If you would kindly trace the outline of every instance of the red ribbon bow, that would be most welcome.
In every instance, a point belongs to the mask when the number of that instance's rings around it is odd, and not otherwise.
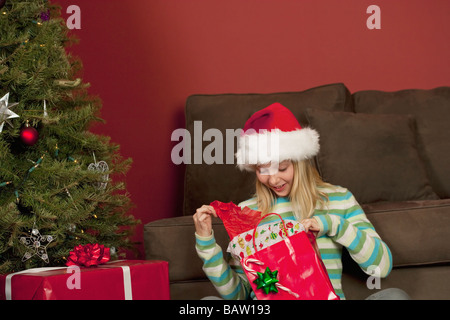
[[[106,263],[110,260],[110,248],[105,247],[97,243],[95,244],[87,244],[83,246],[81,245],[75,246],[73,251],[71,251],[67,260],[66,265],[69,266],[75,265],[80,266],[84,266],[88,267]]]

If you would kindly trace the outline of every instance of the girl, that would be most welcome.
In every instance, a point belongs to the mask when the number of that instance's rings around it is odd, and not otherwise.
[[[336,294],[345,299],[341,284],[342,268],[341,256],[343,246],[349,251],[350,255],[367,274],[385,277],[390,273],[392,266],[392,257],[388,246],[383,242],[351,193],[345,188],[324,183],[309,160],[319,152],[319,134],[311,128],[302,128],[292,113],[278,102],[253,114],[245,124],[236,155],[238,166],[242,169],[256,172],[256,192],[254,197],[239,204],[241,208],[247,206],[251,209],[261,211],[263,215],[272,212],[280,214],[284,220],[300,221],[306,229],[317,232],[317,242],[321,256]],[[240,264],[239,259],[230,255],[225,261],[221,248],[216,244],[211,222],[211,216],[217,216],[213,208],[204,204],[193,216],[196,230],[196,251],[204,263],[203,270],[224,299],[240,299],[255,298],[254,294]],[[377,293],[376,298],[389,299],[400,299],[408,296],[399,290],[385,290],[383,294]],[[272,222],[278,218],[272,215],[264,219],[261,224]]]

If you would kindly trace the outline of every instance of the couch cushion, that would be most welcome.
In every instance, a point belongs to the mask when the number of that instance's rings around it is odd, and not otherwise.
[[[432,186],[436,193],[442,198],[450,198],[450,138],[449,140],[450,132],[450,87],[442,87],[429,90],[403,90],[394,92],[372,91],[362,91],[354,94],[355,112],[360,113],[385,114],[410,114],[414,115],[417,123],[418,141],[419,150],[425,161],[426,170]]]
[[[364,210],[380,236],[387,244],[391,250],[395,267],[424,265],[450,263],[450,234],[449,230],[450,222],[450,199],[438,200],[412,201],[397,203],[381,203],[377,204],[363,205]]]
[[[401,115],[376,115],[358,114],[346,112],[331,112],[313,109],[307,109],[307,116],[311,126],[319,132],[321,149],[317,157],[318,169],[323,179],[328,182],[346,187],[352,192],[360,203],[367,203],[383,201],[398,201],[422,199],[434,199],[438,198],[431,188],[422,162],[418,154],[414,129],[414,121],[412,117]]]
[[[291,110],[303,126],[307,123],[303,112],[307,108],[318,108],[333,111],[352,111],[352,102],[350,93],[343,84],[331,84],[299,92],[276,93],[270,94],[232,94],[210,95],[195,95],[188,97],[186,105],[186,127],[191,137],[191,164],[186,165],[184,196],[184,215],[192,215],[198,207],[216,200],[227,202],[231,201],[238,203],[251,197],[254,192],[255,174],[246,172],[241,172],[236,168],[234,154],[237,148],[237,141],[235,137],[227,138],[227,128],[229,132],[243,127],[247,119],[255,112],[275,102],[279,102]],[[195,148],[201,151],[214,142],[202,141],[202,138],[196,140],[197,144],[194,144],[194,121],[201,121],[201,128],[197,125],[197,130],[202,134],[209,129],[218,129],[223,137],[223,143],[222,156],[217,157],[222,159],[224,164],[207,164],[200,158],[200,164],[196,164],[194,160]],[[231,145],[230,150],[226,150],[226,144]],[[226,157],[227,153],[230,157],[228,164]]]

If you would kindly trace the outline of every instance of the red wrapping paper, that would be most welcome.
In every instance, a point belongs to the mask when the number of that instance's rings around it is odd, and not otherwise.
[[[127,277],[131,281],[127,298],[132,297],[133,300],[170,300],[168,272],[168,262],[153,260],[125,260],[110,262],[101,266],[91,267],[80,267],[80,288],[69,289],[67,282],[75,283],[68,278],[76,274],[69,271],[72,269],[64,268],[32,273],[24,273],[16,274],[10,277],[11,285],[11,300],[124,300],[126,296],[124,281]],[[6,281],[7,275],[0,275],[0,300],[6,300]],[[124,271],[129,269],[129,274]]]
[[[226,203],[221,202],[216,200],[210,204],[214,208],[217,215],[223,222],[230,239],[232,239],[236,236],[244,232],[256,227],[261,219],[261,212],[253,210],[247,207],[243,209],[236,205],[232,202]]]

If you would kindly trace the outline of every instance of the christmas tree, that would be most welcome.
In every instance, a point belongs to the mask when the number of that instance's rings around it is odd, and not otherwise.
[[[97,243],[110,248],[111,258],[122,255],[123,249],[133,247],[129,237],[133,228],[138,222],[128,213],[132,205],[123,181],[132,159],[122,159],[118,145],[111,143],[109,137],[90,133],[89,129],[92,124],[102,120],[99,116],[101,101],[87,92],[88,85],[78,78],[82,67],[79,61],[65,51],[74,41],[61,16],[59,7],[44,0],[0,0],[0,262],[0,274],[36,267],[65,265],[70,252],[78,245]]]

